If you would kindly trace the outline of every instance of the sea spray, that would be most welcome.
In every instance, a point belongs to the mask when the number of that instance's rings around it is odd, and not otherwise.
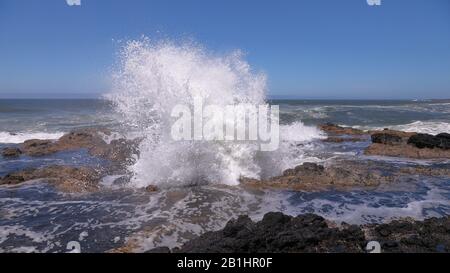
[[[270,152],[260,151],[258,143],[253,142],[219,141],[186,141],[174,140],[171,135],[171,130],[174,120],[170,113],[178,105],[186,105],[193,109],[194,98],[201,98],[204,104],[222,106],[242,104],[259,105],[266,105],[266,75],[254,72],[244,58],[240,50],[224,55],[213,54],[193,43],[178,43],[171,41],[152,42],[148,38],[137,41],[130,41],[123,48],[119,67],[113,76],[113,90],[107,95],[123,118],[122,123],[135,128],[144,139],[140,145],[140,156],[134,165],[129,168],[134,175],[131,183],[140,188],[154,183],[160,186],[201,184],[206,183],[220,183],[237,185],[240,177],[262,178],[280,174],[283,169],[290,166],[291,160],[286,152],[286,145],[282,145],[278,150]],[[303,142],[321,135],[316,129],[312,136],[302,137]]]

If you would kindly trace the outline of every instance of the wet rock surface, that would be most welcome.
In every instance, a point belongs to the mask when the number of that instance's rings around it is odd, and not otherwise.
[[[450,134],[446,133],[442,133],[435,136],[427,134],[423,134],[412,132],[406,132],[388,129],[365,131],[349,127],[345,127],[330,123],[327,123],[319,126],[320,129],[328,134],[328,138],[322,141],[336,143],[349,142],[364,141],[364,135],[370,135],[372,144],[364,150],[364,155],[374,155],[396,157],[403,157],[421,159],[450,158]]]
[[[115,163],[125,165],[133,161],[133,155],[138,154],[138,147],[140,140],[129,140],[122,138],[112,140],[109,144],[105,141],[104,136],[109,136],[112,134],[109,130],[100,128],[86,128],[82,129],[79,129],[66,134],[57,140],[48,140],[34,139],[28,140],[20,144],[18,148],[12,147],[4,149],[2,153],[7,153],[3,156],[8,156],[8,154],[17,155],[23,154],[34,157],[39,156],[44,156],[63,151],[81,149],[87,149],[90,155],[104,158],[112,161]]]
[[[292,169],[285,170],[281,176],[263,180],[245,178],[241,178],[241,183],[245,186],[260,188],[275,188],[296,190],[303,191],[318,191],[334,189],[341,190],[349,190],[357,188],[376,188],[376,187],[402,181],[405,176],[416,175],[450,178],[450,168],[448,164],[444,164],[441,166],[431,166],[413,165],[400,167],[387,162],[366,160],[367,161],[349,160],[337,160],[325,166],[317,163],[304,163]]]
[[[382,131],[372,131],[371,134],[372,144],[363,153],[367,155],[376,155],[396,157],[404,157],[422,159],[445,158],[450,158],[450,135],[445,133],[434,136],[426,134],[422,134],[388,130]]]
[[[64,192],[90,192],[98,189],[98,183],[102,176],[100,171],[85,167],[75,167],[55,165],[36,169],[27,169],[11,173],[0,179],[0,185],[15,185],[34,180],[44,180],[56,186],[60,190]]]
[[[371,139],[373,143],[378,143],[388,145],[393,145],[400,144],[402,141],[402,137],[401,137],[397,135],[385,133],[375,133],[371,135]]]
[[[421,149],[426,148],[433,149],[435,148],[447,150],[450,149],[450,134],[444,133],[442,133],[435,136],[427,134],[417,134],[412,136],[408,139],[407,143],[413,145],[418,148]]]
[[[255,223],[247,216],[241,216],[237,219],[230,220],[222,230],[206,233],[184,244],[181,248],[173,249],[172,252],[191,253],[240,253],[313,252],[365,252],[368,241],[376,241],[380,243],[382,252],[450,252],[450,218],[432,218],[424,221],[402,220],[397,220],[387,224],[375,224],[358,226],[343,224],[339,226],[326,220],[318,215],[306,214],[295,217],[285,215],[279,212],[271,212],[266,214],[260,222]],[[150,252],[167,251],[167,248],[158,247]]]
[[[350,187],[375,187],[381,184],[393,182],[396,177],[390,175],[379,169],[373,167],[369,162],[347,161],[341,161],[328,166],[324,166],[316,163],[305,163],[292,169],[285,170],[282,176],[275,177],[265,180],[261,180],[242,178],[240,182],[247,186],[256,187],[283,188],[295,190],[318,191],[332,188],[345,190]]]
[[[441,218],[432,218],[421,221],[416,221],[409,219],[399,220],[393,221],[387,224],[375,225],[369,225],[362,227],[365,231],[368,240],[375,240],[380,242],[382,251],[387,252],[404,252],[408,253],[423,252],[450,252],[450,217]]]
[[[368,133],[362,130],[349,127],[345,127],[341,126],[331,123],[327,123],[325,124],[319,125],[319,129],[320,129],[328,134],[335,135],[363,135]]]
[[[2,149],[1,153],[3,157],[17,157],[21,155],[22,153],[22,152],[19,148],[13,147],[9,147]]]

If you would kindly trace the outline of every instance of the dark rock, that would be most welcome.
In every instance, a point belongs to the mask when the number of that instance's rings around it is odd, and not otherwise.
[[[7,147],[2,150],[2,156],[5,157],[17,157],[21,155],[22,153],[22,152],[19,148],[13,147]]]
[[[254,223],[253,223],[249,217],[245,215],[246,216],[239,216],[237,220],[231,219],[224,228],[223,230],[224,236],[229,237],[235,236],[241,231],[251,231],[253,228]]]
[[[171,253],[171,252],[170,248],[166,247],[158,247],[154,248],[143,253]]]
[[[288,216],[278,212],[273,212],[265,215],[262,221],[255,223],[246,216],[242,216],[235,220],[229,221],[223,230],[208,232],[184,244],[181,248],[172,250],[176,252],[189,253],[250,253],[299,252],[366,252],[365,248],[368,242],[374,240],[380,242],[383,252],[445,252],[450,250],[450,217],[428,219],[422,222],[409,220],[399,220],[386,224],[374,224],[359,226],[342,224],[340,228],[330,226],[324,218],[313,214],[300,215],[296,217]]]
[[[350,230],[342,231],[336,228],[329,228],[326,223],[325,219],[319,216],[310,214],[302,215],[295,217],[288,216],[278,212],[273,212],[265,215],[263,220],[257,223],[253,223],[247,216],[241,216],[239,220],[235,220],[229,221],[224,230],[215,232],[208,232],[196,239],[190,241],[180,248],[177,252],[191,252],[198,253],[202,252],[225,253],[257,253],[290,252],[329,252],[333,251],[348,252],[363,252],[364,238],[362,230],[357,227]],[[343,242],[341,238],[348,238],[349,242]]]
[[[401,137],[397,135],[385,133],[376,133],[371,135],[371,139],[373,143],[379,143],[389,145],[394,145],[402,143],[402,137]]]
[[[284,170],[283,175],[287,176],[292,175],[319,175],[323,174],[324,168],[324,167],[320,165],[315,163],[306,162],[301,165],[298,166],[293,169]]]
[[[370,131],[373,143],[365,149],[364,154],[369,155],[375,155],[399,157],[405,157],[422,159],[445,158],[450,158],[450,135],[445,133],[440,134],[436,136],[431,135],[389,130],[382,131]]]
[[[450,134],[446,133],[441,133],[435,136],[438,138],[443,139],[450,140]]]
[[[436,148],[443,149],[445,150],[450,149],[450,141],[449,134],[443,133],[436,136],[435,136],[428,134],[418,134],[414,135],[409,138],[407,143],[413,145],[418,148],[420,149],[427,148],[432,149]]]
[[[150,185],[148,186],[144,189],[148,192],[157,192],[158,190],[158,188],[157,187],[153,185]]]
[[[450,243],[450,217],[446,217],[442,218],[432,218],[421,221],[416,221],[409,219],[392,221],[391,223],[378,225],[366,225],[367,232],[371,238],[380,242],[382,246],[382,251],[387,252],[436,252],[449,251]]]

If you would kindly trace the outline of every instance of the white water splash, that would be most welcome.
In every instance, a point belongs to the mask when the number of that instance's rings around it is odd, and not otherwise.
[[[145,139],[140,146],[140,157],[130,170],[134,173],[133,184],[140,188],[154,183],[160,186],[176,184],[223,183],[236,186],[241,176],[257,178],[279,174],[285,167],[290,167],[282,147],[276,152],[260,152],[257,143],[251,143],[219,141],[173,141],[170,134],[173,119],[170,114],[175,105],[186,105],[192,108],[194,99],[199,96],[205,105],[234,105],[244,103],[255,105],[265,104],[266,78],[264,74],[254,72],[238,50],[227,55],[217,55],[208,52],[200,46],[192,43],[176,43],[171,41],[153,42],[148,39],[128,42],[122,51],[120,67],[114,76],[114,89],[107,96],[115,105],[118,112],[122,114],[124,123],[137,129]],[[303,136],[301,131],[295,131],[301,141],[307,141],[320,136],[318,131],[307,130],[307,134]],[[294,127],[301,128],[297,123]]]

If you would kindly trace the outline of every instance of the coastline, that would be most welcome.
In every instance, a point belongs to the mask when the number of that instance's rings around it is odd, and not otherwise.
[[[386,252],[406,252],[410,251],[429,252],[449,252],[449,234],[450,225],[447,217],[416,221],[401,219],[385,224],[377,224],[356,226],[343,223],[336,224],[313,214],[300,215],[296,218],[274,213],[265,215],[263,221],[255,224],[247,217],[240,217],[236,220],[230,220],[224,230],[206,234],[187,242],[180,248],[175,248],[170,251],[203,252],[243,252],[242,243],[249,244],[254,238],[250,236],[243,239],[235,238],[240,231],[236,231],[231,235],[227,233],[227,229],[238,230],[249,225],[259,229],[262,225],[262,237],[267,232],[273,232],[277,223],[266,226],[267,218],[273,216],[288,221],[303,221],[312,217],[314,223],[318,222],[324,231],[315,227],[310,231],[313,243],[296,248],[288,247],[271,248],[270,244],[263,248],[249,248],[248,251],[307,252],[364,252],[364,245],[371,240],[381,240]],[[22,170],[10,173],[0,179],[1,187],[10,186],[15,187],[35,181],[40,182],[45,181],[56,187],[57,190],[70,194],[87,194],[101,190],[102,177],[126,172],[127,167],[132,164],[139,153],[138,146],[140,140],[117,139],[107,143],[104,139],[104,135],[110,135],[111,131],[100,128],[88,128],[73,131],[56,140],[29,140],[14,146],[3,148],[2,153],[5,158],[12,158],[24,155],[37,158],[47,155],[73,150],[86,149],[90,155],[102,158],[111,163],[101,168],[79,167],[59,165],[40,168]],[[407,176],[438,177],[450,179],[449,166],[433,167],[419,165],[413,166],[396,166],[384,161],[356,159],[337,159],[325,164],[305,163],[294,168],[285,170],[281,176],[260,180],[241,177],[241,187],[251,190],[290,190],[304,192],[318,192],[330,190],[349,191],[357,189],[374,190],[383,186],[393,185]],[[446,134],[436,142],[435,136],[406,132],[388,130],[376,131],[368,131],[331,124],[325,124],[318,127],[329,137],[319,141],[334,143],[334,145],[363,141],[369,138],[371,142],[364,151],[365,156],[384,156],[394,147],[401,146],[400,153],[388,153],[392,157],[419,159],[430,159],[449,160],[448,139]],[[421,230],[423,225],[432,228],[425,242],[404,238],[409,232]],[[131,236],[124,242],[124,246],[109,251],[116,252],[141,252],[139,245]],[[223,236],[228,236],[231,246],[208,247],[202,242],[211,240],[210,235],[220,241],[224,240]],[[292,236],[299,242],[304,242],[298,238],[306,231],[294,229],[288,225],[277,232],[284,232],[284,228],[293,232]],[[411,229],[400,229],[385,236],[376,231],[382,229],[397,229],[406,225]],[[143,190],[153,194],[160,192],[159,187],[151,185]],[[168,251],[168,248],[158,248],[145,251],[155,252]],[[444,240],[444,245],[432,245],[438,238]],[[398,244],[390,242],[396,236],[402,238]],[[421,136],[418,142],[411,142],[410,138]],[[144,237],[149,234],[138,232],[139,236]],[[435,231],[446,229],[442,234]],[[323,232],[333,237],[322,236]],[[439,145],[432,148],[433,143]],[[423,150],[427,153],[417,152]]]

